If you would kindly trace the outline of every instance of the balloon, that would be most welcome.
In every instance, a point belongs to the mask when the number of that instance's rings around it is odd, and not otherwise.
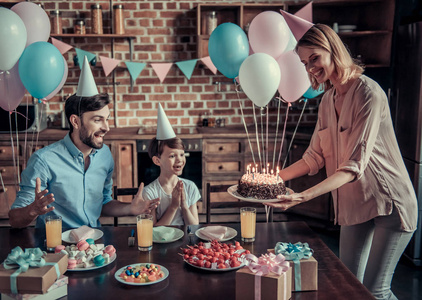
[[[289,51],[282,54],[277,60],[281,73],[281,79],[279,83],[278,91],[280,92],[280,96],[287,102],[293,102],[299,99],[306,91],[310,85],[310,81],[306,70],[298,55],[293,51]]]
[[[324,89],[322,85],[320,85],[320,87],[316,90],[315,90],[311,87],[309,87],[309,88],[303,95],[304,98],[310,99],[314,98],[324,92]]]
[[[228,78],[234,78],[238,76],[240,66],[244,60],[249,56],[249,45],[247,37],[243,30],[238,26],[232,23],[223,23],[216,28],[212,33],[209,39],[208,50],[212,62],[219,71]]]
[[[255,53],[245,59],[240,68],[239,75],[239,81],[242,89],[251,101],[259,107],[263,107],[268,104],[276,92],[280,81],[280,69],[275,59],[269,55],[264,53]]]
[[[252,48],[255,53],[266,53],[276,59],[283,53],[289,41],[289,27],[281,14],[273,11],[264,11],[256,16],[252,21],[249,28],[248,36]]]
[[[46,95],[45,100],[49,100],[53,97],[61,90],[67,79],[68,75],[68,66],[67,62],[63,56],[64,64],[64,73],[61,81],[57,88],[51,93],[47,96]]]
[[[18,70],[18,62],[13,68],[0,74],[0,107],[7,111],[13,111],[19,105],[23,98],[26,92],[25,88],[21,81]]]
[[[38,5],[34,3],[30,2],[21,2],[15,5],[10,9],[13,11],[20,17],[25,25],[27,33],[27,37],[26,46],[38,41],[47,41],[50,35],[50,21],[48,16],[44,10]]]
[[[37,99],[41,99],[51,94],[58,86],[62,80],[65,68],[63,57],[58,49],[53,45],[49,43],[40,41],[30,44],[24,51],[19,61],[19,74],[23,84],[30,94]]]
[[[0,8],[0,70],[10,70],[16,63],[24,50],[27,38],[27,34],[25,26],[23,22],[19,16],[11,10],[1,7]]]
[[[292,32],[289,27],[288,32],[289,30],[289,39],[285,49],[284,52],[288,52],[289,51],[294,50],[297,44],[297,42]]]

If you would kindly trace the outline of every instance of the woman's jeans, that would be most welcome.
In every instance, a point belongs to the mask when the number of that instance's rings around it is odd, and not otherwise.
[[[393,204],[393,211],[391,215],[377,217],[364,223],[350,226],[341,226],[340,241],[340,259],[351,271],[368,289],[373,294],[376,299],[397,299],[391,290],[391,282],[397,264],[412,236],[414,232],[408,232],[400,231],[400,219],[396,209]]]

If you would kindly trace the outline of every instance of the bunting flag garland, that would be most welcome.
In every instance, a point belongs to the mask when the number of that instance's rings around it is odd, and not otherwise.
[[[214,73],[212,74],[216,74],[217,73],[217,69],[213,63],[212,62],[210,56],[206,56],[208,57],[201,58],[201,61]]]
[[[127,61],[126,63],[125,61],[126,66],[128,69],[133,84],[135,83],[136,79],[145,67],[146,65],[146,63],[142,63],[134,62]]]
[[[54,46],[59,50],[62,55],[69,51],[69,50],[73,48],[74,47],[70,45],[54,38],[52,37],[51,36],[51,41]]]
[[[75,47],[76,53],[78,58],[79,66],[82,70],[82,64],[84,60],[85,55],[86,56],[88,60],[88,62],[90,62],[97,57],[96,56],[96,55],[92,53]]]
[[[99,56],[100,59],[102,64],[103,70],[105,74],[105,76],[108,76],[117,66],[121,61],[116,59],[110,58],[103,56]]]
[[[189,60],[178,62],[175,63],[184,74],[188,80],[190,79],[194,69],[197,62],[197,59],[191,59],[193,60]]]
[[[151,67],[152,67],[156,74],[159,78],[161,83],[163,83],[164,80],[170,69],[173,64],[174,63],[151,63]]]

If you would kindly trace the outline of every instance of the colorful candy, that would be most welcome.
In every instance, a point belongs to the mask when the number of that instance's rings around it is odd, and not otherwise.
[[[123,270],[119,276],[127,282],[142,283],[152,282],[164,277],[164,273],[161,270],[160,266],[152,264],[140,264],[142,265],[129,266]]]

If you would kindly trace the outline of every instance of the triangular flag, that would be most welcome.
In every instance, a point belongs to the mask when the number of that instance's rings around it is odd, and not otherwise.
[[[174,63],[151,63],[151,66],[159,78],[161,83],[163,82],[170,69],[173,64]]]
[[[210,56],[205,57],[201,58],[201,61],[210,69],[213,74],[216,74],[217,73],[217,69],[213,63],[212,62]]]
[[[115,59],[106,57],[104,56],[99,56],[100,59],[102,64],[103,70],[105,74],[105,76],[108,76],[117,66],[120,62],[120,60]]]
[[[98,94],[98,90],[93,76],[90,67],[87,57],[85,56],[83,60],[83,64],[76,94],[77,96],[86,97],[90,97]]]
[[[90,62],[95,58],[96,58],[96,55],[90,52],[77,48],[75,48],[78,59],[79,65],[79,66],[82,70],[82,63],[84,59],[85,55],[87,58],[89,63]]]
[[[145,67],[146,65],[146,63],[142,63],[126,61],[125,63],[131,76],[132,82],[135,82],[136,79]]]
[[[51,41],[54,46],[59,49],[59,50],[62,55],[69,51],[69,50],[73,48],[74,47],[70,45],[63,42],[52,37],[51,36]]]
[[[156,139],[159,140],[165,140],[177,137],[160,103],[158,103],[157,122],[157,130]]]
[[[191,60],[190,60],[178,62],[175,63],[184,74],[187,78],[188,80],[190,79],[196,64],[197,60],[198,59],[193,59]]]
[[[300,39],[314,24],[301,18],[291,14],[282,10],[280,10],[281,14],[282,14],[286,21],[296,40],[299,41]]]
[[[313,21],[312,4],[312,2],[310,2],[294,14],[296,16],[312,23]]]

